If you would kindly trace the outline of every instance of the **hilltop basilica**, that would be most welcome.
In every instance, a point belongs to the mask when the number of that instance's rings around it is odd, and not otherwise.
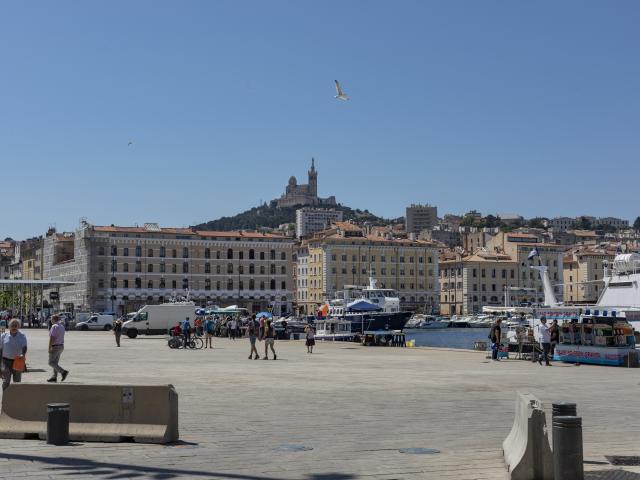
[[[278,207],[303,206],[332,206],[337,204],[334,196],[326,198],[319,198],[317,195],[317,172],[315,168],[315,163],[312,157],[311,169],[308,172],[308,184],[297,185],[297,180],[295,176],[291,176],[286,187],[285,193],[279,198],[274,200]]]

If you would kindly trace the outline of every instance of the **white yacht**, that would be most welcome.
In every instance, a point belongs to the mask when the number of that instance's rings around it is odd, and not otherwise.
[[[348,319],[352,322],[352,332],[362,332],[366,330],[402,330],[412,314],[401,310],[399,295],[394,289],[377,288],[377,281],[370,276],[368,286],[345,285],[344,289],[336,294],[336,298],[329,302],[328,315]]]

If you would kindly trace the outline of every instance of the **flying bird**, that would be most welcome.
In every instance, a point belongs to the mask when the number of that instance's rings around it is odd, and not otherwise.
[[[128,147],[132,145],[133,145],[133,141],[131,140],[130,139],[127,145]]]
[[[349,100],[349,97],[345,95],[338,81],[339,80],[334,80],[337,94],[334,98],[345,101]]]

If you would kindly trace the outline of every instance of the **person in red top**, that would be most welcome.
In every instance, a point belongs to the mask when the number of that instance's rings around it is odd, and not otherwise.
[[[172,330],[172,336],[176,337],[181,335],[181,326],[179,322]]]

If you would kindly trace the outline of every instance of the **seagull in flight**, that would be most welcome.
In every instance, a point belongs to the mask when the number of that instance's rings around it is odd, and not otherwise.
[[[349,100],[349,97],[345,95],[342,89],[338,80],[334,80],[337,94],[334,98],[345,101]]]
[[[130,139],[127,145],[128,147],[132,145],[133,145],[133,141],[131,140]]]

